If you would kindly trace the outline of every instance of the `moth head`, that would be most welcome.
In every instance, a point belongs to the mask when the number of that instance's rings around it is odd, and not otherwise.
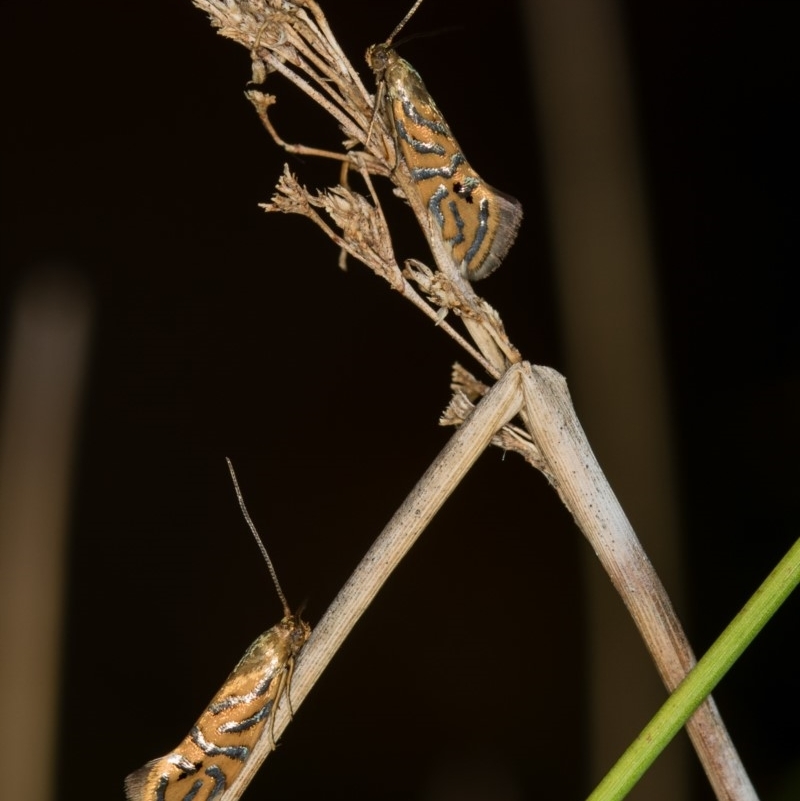
[[[368,47],[365,56],[366,61],[368,65],[376,74],[379,80],[391,62],[396,56],[393,49],[385,43],[371,45],[372,46]]]
[[[291,615],[284,617],[281,623],[286,629],[289,637],[289,647],[292,655],[296,655],[300,650],[308,639],[311,633],[311,629],[308,623],[300,618],[299,612],[297,615]]]

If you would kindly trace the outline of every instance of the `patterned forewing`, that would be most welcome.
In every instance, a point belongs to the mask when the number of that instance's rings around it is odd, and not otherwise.
[[[515,239],[522,217],[522,208],[519,202],[488,185],[468,163],[444,118],[425,87],[418,73],[392,49],[378,46],[386,62],[383,78],[386,86],[386,106],[395,137],[422,200],[429,211],[434,227],[450,250],[456,263],[472,281],[486,276],[499,266]]]
[[[252,644],[185,738],[171,753],[148,763],[125,780],[127,801],[223,801],[224,793],[238,775],[262,735],[271,736],[275,710],[287,685],[294,658],[308,638],[310,630],[307,624],[295,616],[289,616],[264,633]]]

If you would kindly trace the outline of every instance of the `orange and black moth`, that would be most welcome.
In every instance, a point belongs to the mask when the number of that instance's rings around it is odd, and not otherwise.
[[[310,634],[309,625],[296,616],[288,615],[255,640],[182,742],[171,752],[146,764],[125,779],[126,798],[131,801],[220,801],[249,758],[256,743],[264,736],[272,737],[271,728],[276,708],[289,683],[294,659]]]
[[[298,616],[290,613],[266,552],[249,518],[232,472],[237,494],[248,522],[266,559],[284,607],[284,617],[280,622],[259,636],[252,644],[181,743],[169,753],[151,761],[124,779],[127,801],[225,801],[228,790],[263,737],[267,737],[274,748],[274,716],[281,699],[287,699],[296,656],[310,636],[310,626]]]
[[[470,281],[486,277],[500,265],[515,240],[522,217],[522,206],[518,201],[488,185],[468,163],[451,131],[416,70],[389,45],[397,29],[386,43],[371,46],[367,51],[367,62],[375,73],[385,115],[396,143],[432,221],[434,233],[439,235],[451,253],[455,263]]]

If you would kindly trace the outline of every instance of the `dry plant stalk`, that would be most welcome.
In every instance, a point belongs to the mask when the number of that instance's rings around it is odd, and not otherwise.
[[[281,0],[195,0],[195,5],[207,12],[222,34],[247,47],[253,58],[253,84],[261,84],[273,73],[280,73],[329,113],[338,123],[345,137],[342,153],[321,150],[312,146],[284,142],[268,115],[277,98],[252,85],[246,93],[273,140],[288,152],[333,158],[363,177],[371,196],[368,200],[343,183],[335,188],[314,192],[307,191],[286,166],[271,202],[263,207],[268,211],[300,214],[312,220],[345,252],[366,265],[424,312],[476,359],[496,379],[509,365],[522,359],[507,337],[498,314],[473,289],[437,238],[432,235],[429,213],[420,200],[408,168],[398,155],[393,136],[383,116],[375,113],[375,101],[337,43],[317,3],[311,2],[292,3]],[[410,205],[429,242],[436,242],[436,271],[412,259],[401,269],[393,252],[388,227],[371,182],[370,175],[389,176]],[[478,351],[445,320],[448,311],[461,318],[477,343]]]
[[[526,364],[505,333],[500,317],[473,289],[431,228],[431,222],[383,115],[375,113],[375,100],[339,47],[318,5],[312,0],[192,0],[224,35],[247,47],[253,58],[253,83],[261,84],[273,73],[279,73],[331,114],[345,135],[343,152],[337,153],[283,141],[268,116],[277,98],[253,87],[246,93],[275,142],[289,152],[333,158],[363,177],[371,197],[360,196],[345,183],[312,194],[285,168],[268,210],[305,215],[320,227],[343,251],[362,262],[423,311],[499,381],[490,389],[457,365],[453,380],[454,397],[442,423],[461,427],[384,530],[316,628],[298,661],[290,699],[295,711],[379,588],[483,449],[491,443],[516,452],[547,476],[589,541],[634,619],[668,690],[673,690],[695,664],[694,656],[665,591],[595,459],[576,416],[563,378],[551,370]],[[718,799],[743,800],[757,797],[713,702],[709,697],[686,726]],[[371,183],[371,175],[388,176],[411,207],[432,249],[436,269],[411,259],[401,269],[394,254],[386,221]],[[238,799],[271,748],[266,741],[252,756],[225,799]],[[464,323],[475,347],[450,325],[445,317],[451,312]],[[274,725],[276,738],[288,723],[288,712],[281,706]],[[510,425],[518,414],[523,426]]]

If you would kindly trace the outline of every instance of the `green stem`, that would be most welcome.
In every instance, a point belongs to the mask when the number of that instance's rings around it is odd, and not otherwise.
[[[674,692],[589,797],[589,801],[615,801],[625,796],[730,668],[800,581],[800,539],[798,539],[740,612]]]

